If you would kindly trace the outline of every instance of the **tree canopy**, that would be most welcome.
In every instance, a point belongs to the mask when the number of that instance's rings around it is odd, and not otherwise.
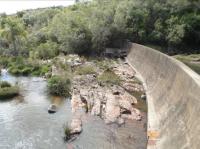
[[[0,14],[0,55],[18,55],[35,58],[44,59],[49,59],[61,53],[68,54],[68,53],[87,54],[100,54],[104,51],[106,47],[115,47],[119,41],[129,40],[133,42],[144,44],[153,44],[163,46],[168,53],[200,53],[200,5],[199,0],[122,0],[95,0],[88,2],[78,2],[74,5],[67,7],[56,7],[41,9],[23,11],[13,15]]]

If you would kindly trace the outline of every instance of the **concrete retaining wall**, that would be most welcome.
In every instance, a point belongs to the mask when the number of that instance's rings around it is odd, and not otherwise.
[[[148,148],[165,149],[200,149],[200,76],[194,72],[189,68],[182,63],[168,56],[150,48],[135,43],[131,45],[131,49],[128,55],[127,59],[129,64],[138,72],[138,76],[142,79],[147,92],[148,116]]]

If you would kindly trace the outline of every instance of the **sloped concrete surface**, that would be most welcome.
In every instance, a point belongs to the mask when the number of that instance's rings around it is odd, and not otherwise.
[[[148,133],[148,149],[199,149],[200,147],[200,76],[194,72],[184,64],[168,56],[150,48],[134,43],[130,46],[131,48],[127,58],[129,64],[135,69],[138,74],[138,77],[143,81],[146,91],[147,95],[148,113]]]

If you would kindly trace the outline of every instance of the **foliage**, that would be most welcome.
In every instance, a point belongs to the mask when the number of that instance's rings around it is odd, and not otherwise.
[[[102,83],[114,84],[119,85],[121,81],[119,76],[112,71],[108,69],[109,70],[104,71],[103,74],[102,74],[97,78],[99,83],[101,84]]]
[[[58,76],[55,76],[51,77],[48,81],[48,90],[50,94],[54,95],[67,97],[70,96],[70,87],[71,83],[70,79],[66,78],[63,78]]]
[[[0,88],[11,87],[11,84],[6,81],[1,81],[0,84]]]
[[[111,67],[114,62],[114,60],[110,59],[104,59],[98,60],[99,59],[95,60],[95,62],[98,66],[100,68],[104,70],[111,69]]]
[[[65,135],[64,140],[67,141],[71,138],[71,129],[68,124],[65,124],[64,127],[64,133]]]
[[[17,96],[19,93],[19,88],[16,86],[11,86],[11,84],[5,81],[1,81],[0,84],[0,100],[4,100]]]
[[[188,66],[192,69],[199,74],[200,74],[200,54],[193,54],[189,55],[175,55],[174,57],[179,60],[186,64]]]
[[[44,75],[50,71],[50,65],[46,64],[41,64],[36,62],[32,62],[26,59],[24,59],[21,57],[17,57],[12,59],[11,59],[7,65],[8,69],[9,72],[14,75],[21,75],[26,76],[30,75],[37,76],[42,76]]]
[[[95,0],[85,3],[76,3],[75,5],[64,8],[60,7],[56,7],[32,10],[19,12],[14,15],[8,15],[2,14],[0,17],[0,55],[7,56],[17,56],[30,57],[36,59],[49,59],[54,57],[61,53],[67,54],[70,53],[99,55],[104,51],[106,47],[114,47],[122,45],[119,41],[127,40],[144,44],[155,44],[166,48],[165,52],[170,54],[181,53],[199,53],[200,39],[200,11],[198,3],[198,0],[159,0],[122,0],[124,1],[116,0]]]
[[[93,66],[80,66],[75,69],[75,74],[80,75],[92,74],[96,74],[96,72]]]
[[[45,43],[41,43],[36,49],[32,55],[33,58],[37,58],[45,60],[53,58],[58,55],[58,48],[57,44],[53,42],[48,41]]]

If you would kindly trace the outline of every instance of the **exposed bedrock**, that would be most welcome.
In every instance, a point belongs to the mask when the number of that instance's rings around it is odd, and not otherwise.
[[[131,44],[131,49],[129,53],[127,58],[128,62],[136,71],[138,75],[143,82],[146,90],[148,106],[148,148],[165,149],[198,149],[200,145],[200,76],[194,72],[189,68],[182,63],[168,56],[150,48],[141,45],[135,44]]]

